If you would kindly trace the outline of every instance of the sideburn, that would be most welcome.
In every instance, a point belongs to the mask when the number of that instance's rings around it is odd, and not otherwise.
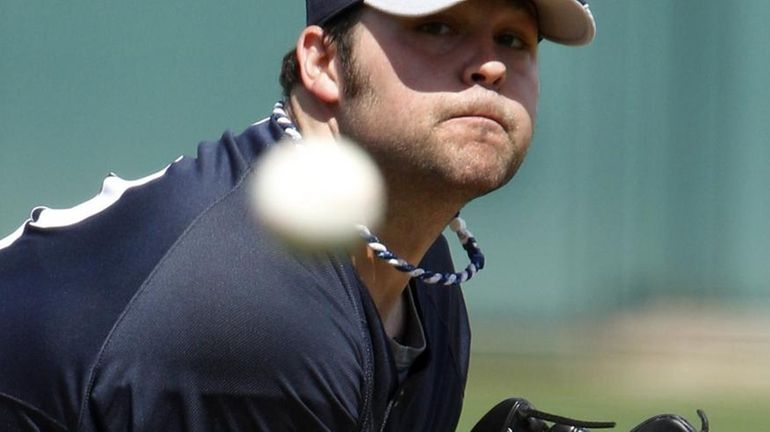
[[[368,76],[364,76],[359,67],[356,61],[351,42],[353,32],[349,32],[337,42],[337,53],[340,60],[340,65],[343,78],[342,89],[343,96],[347,99],[356,99],[365,91],[370,91],[372,90],[368,80]]]

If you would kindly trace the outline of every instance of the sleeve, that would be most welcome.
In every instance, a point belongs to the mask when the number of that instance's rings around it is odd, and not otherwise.
[[[4,432],[37,432],[41,431],[60,432],[67,432],[68,430],[64,425],[46,413],[39,409],[7,394],[0,392],[0,429]]]
[[[129,304],[106,341],[91,374],[81,424],[82,430],[139,431],[356,431],[360,426],[366,350],[360,322],[350,311],[351,298],[320,264],[301,261],[270,240],[251,220],[243,202],[243,192],[238,189],[204,213],[167,254]]]

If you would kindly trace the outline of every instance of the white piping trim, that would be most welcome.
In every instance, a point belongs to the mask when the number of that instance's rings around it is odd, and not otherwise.
[[[28,220],[12,233],[8,236],[0,240],[0,250],[8,247],[16,240],[22,236],[25,227],[30,220]]]
[[[270,117],[268,117],[261,120],[255,122],[250,126],[257,126],[270,120]]]
[[[144,185],[163,176],[171,165],[168,165],[160,171],[139,179],[131,181],[122,179],[112,172],[104,180],[100,193],[89,200],[67,209],[53,209],[42,206],[37,207],[32,210],[32,215],[38,214],[36,218],[31,217],[15,231],[7,237],[0,239],[0,250],[10,246],[21,237],[26,227],[30,226],[43,229],[48,229],[64,227],[74,225],[105,210],[117,202],[127,190]],[[182,155],[173,162],[181,161]]]

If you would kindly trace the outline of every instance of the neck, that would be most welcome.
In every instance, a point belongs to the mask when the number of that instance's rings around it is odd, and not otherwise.
[[[329,107],[319,102],[303,88],[298,88],[292,92],[287,105],[290,117],[296,124],[304,137],[327,138],[334,138],[339,136],[339,130],[337,122],[332,112]]]
[[[422,259],[456,213],[457,209],[443,208],[436,203],[411,199],[412,203],[400,202],[392,197],[388,201],[388,211],[384,223],[376,228],[377,236],[396,255],[410,263],[417,265]],[[403,316],[402,301],[404,289],[407,288],[410,278],[409,274],[399,271],[386,262],[376,257],[372,251],[365,244],[361,244],[352,251],[352,260],[360,278],[369,290],[387,331],[392,337],[400,331]]]
[[[442,200],[442,195],[428,192],[421,194],[411,185],[398,184],[401,180],[398,176],[391,178],[384,172],[387,187],[389,192],[386,217],[381,225],[375,228],[378,236],[389,249],[404,260],[414,264],[418,264],[460,208],[462,203],[452,203]],[[392,337],[397,336],[403,328],[404,313],[402,298],[410,278],[408,274],[397,270],[387,263],[377,258],[365,244],[361,243],[351,253],[352,262],[361,280],[369,292],[377,308],[387,333]],[[334,115],[329,107],[321,104],[305,91],[301,89],[292,94],[288,107],[303,136],[339,136],[339,129]]]

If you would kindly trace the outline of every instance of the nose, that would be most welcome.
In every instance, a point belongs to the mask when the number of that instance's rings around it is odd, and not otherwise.
[[[478,58],[467,65],[463,74],[463,78],[465,83],[470,86],[477,85],[496,91],[500,89],[505,81],[507,70],[506,65],[500,61],[486,56],[483,58]]]

